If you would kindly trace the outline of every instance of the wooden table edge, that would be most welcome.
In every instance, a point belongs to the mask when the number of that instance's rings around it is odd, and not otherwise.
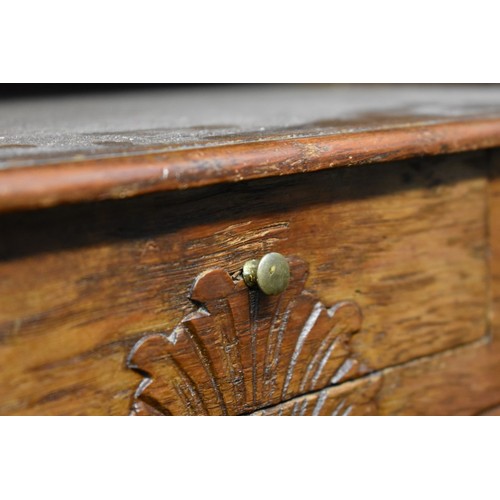
[[[48,207],[69,203],[128,198],[148,193],[193,188],[216,184],[310,172],[332,168],[381,163],[420,156],[456,153],[500,146],[500,118],[472,119],[427,125],[421,125],[343,134],[263,141],[141,155],[76,161],[0,170],[0,212]]]

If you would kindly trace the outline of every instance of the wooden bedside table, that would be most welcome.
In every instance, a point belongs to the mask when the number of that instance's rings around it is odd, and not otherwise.
[[[500,296],[500,161],[500,88],[493,86],[244,86],[146,91],[97,95],[35,98],[0,103],[0,413],[6,415],[187,415],[210,414],[304,415],[500,414],[500,338],[498,312]],[[285,260],[261,261],[259,284],[244,281],[244,263],[278,252]]]

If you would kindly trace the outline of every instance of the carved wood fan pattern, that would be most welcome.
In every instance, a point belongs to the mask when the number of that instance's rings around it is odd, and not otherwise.
[[[224,270],[216,269],[203,272],[195,279],[190,298],[199,307],[188,315],[169,333],[148,334],[133,347],[127,365],[144,376],[136,391],[132,407],[132,415],[225,415],[244,414],[288,400],[298,395],[318,390],[351,377],[356,373],[358,363],[351,355],[350,344],[351,336],[361,328],[361,312],[354,302],[339,302],[328,309],[303,287],[307,278],[307,264],[296,258],[290,258],[291,277],[289,286],[280,296],[265,296],[256,290],[249,290],[241,279],[234,279]]]

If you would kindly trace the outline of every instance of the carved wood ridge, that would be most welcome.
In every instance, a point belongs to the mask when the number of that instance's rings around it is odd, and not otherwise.
[[[144,377],[134,394],[131,415],[231,415],[249,413],[334,384],[354,376],[358,368],[358,362],[352,355],[350,347],[351,337],[360,329],[362,317],[359,307],[354,302],[342,301],[327,309],[312,293],[304,290],[308,267],[305,262],[297,258],[289,258],[291,277],[289,286],[280,296],[266,296],[255,290],[248,289],[241,278],[232,278],[226,271],[219,269],[208,270],[196,278],[190,296],[197,309],[186,316],[171,332],[147,334],[135,344],[126,363]]]

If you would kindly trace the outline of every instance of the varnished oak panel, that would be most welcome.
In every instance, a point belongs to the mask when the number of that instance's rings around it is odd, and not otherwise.
[[[328,308],[342,299],[356,302],[364,317],[360,331],[352,337],[351,350],[358,367],[357,377],[473,342],[480,342],[487,332],[489,290],[487,271],[488,247],[486,153],[419,160],[378,166],[376,178],[360,168],[337,170],[146,197],[134,200],[62,207],[38,212],[4,214],[0,219],[0,360],[3,367],[0,383],[0,414],[128,414],[141,377],[125,363],[134,345],[148,334],[168,334],[197,307],[188,297],[195,277],[210,269],[220,269],[234,276],[245,261],[273,250],[309,263],[308,289]],[[236,405],[234,412],[251,412],[258,407]],[[373,407],[368,399],[362,403],[367,413]],[[386,382],[377,391],[390,391]],[[365,378],[348,384],[367,384]]]

